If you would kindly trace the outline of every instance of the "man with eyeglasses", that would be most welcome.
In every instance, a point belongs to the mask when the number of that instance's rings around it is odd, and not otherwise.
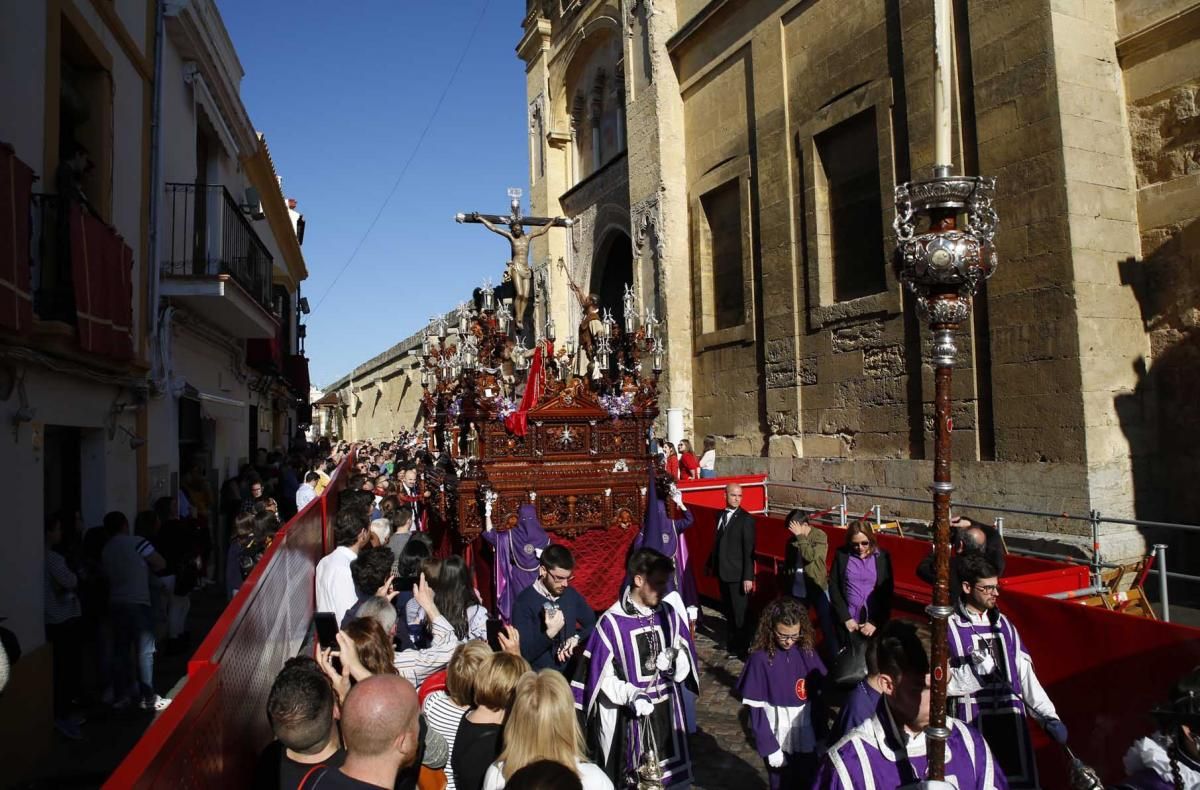
[[[581,594],[570,586],[574,576],[575,561],[569,550],[554,543],[542,551],[536,581],[518,595],[513,605],[512,623],[519,633],[521,654],[535,670],[551,668],[566,674],[571,667],[578,648],[586,643],[595,625],[595,615]]]
[[[997,568],[981,552],[963,555],[960,565],[960,602],[948,625],[951,675],[948,692],[951,697],[949,711],[951,715],[973,725],[984,736],[1013,789],[1039,787],[1034,753],[1025,717],[1030,714],[1057,743],[1066,744],[1067,729],[1035,674],[1031,658],[1012,623],[998,610],[999,586]]]

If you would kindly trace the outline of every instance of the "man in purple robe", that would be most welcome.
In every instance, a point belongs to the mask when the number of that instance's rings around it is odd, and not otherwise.
[[[688,626],[673,607],[661,602],[674,568],[672,560],[654,549],[642,548],[632,554],[627,566],[631,584],[618,601],[600,617],[588,643],[577,679],[572,683],[592,760],[603,768],[616,787],[625,787],[641,772],[654,771],[655,762],[664,787],[690,786],[692,773],[685,726],[682,691],[685,682],[695,690],[695,655]]]
[[[916,784],[926,777],[928,764],[925,729],[929,721],[929,663],[927,653],[914,628],[909,624],[906,629],[895,629],[876,645],[878,666],[889,670],[880,674],[882,696],[874,715],[832,746],[821,761],[814,787],[823,790],[891,790]],[[1003,772],[995,762],[986,742],[980,734],[959,720],[948,717],[946,725],[950,732],[945,751],[945,779],[960,790],[1005,790],[1008,786]]]
[[[1039,787],[1034,751],[1025,718],[1028,712],[1040,723],[1051,738],[1061,744],[1067,742],[1067,730],[1034,672],[1032,660],[1013,625],[997,608],[999,590],[997,569],[982,553],[965,554],[959,564],[961,591],[959,606],[948,622],[950,653],[949,713],[971,724],[983,734],[1014,789]]]
[[[497,611],[505,622],[511,622],[514,603],[518,595],[538,578],[539,553],[550,544],[550,539],[539,522],[535,505],[526,503],[519,507],[517,524],[512,529],[501,531],[494,528],[491,517],[492,501],[490,494],[485,503],[485,527],[484,538],[495,550],[494,568]]]

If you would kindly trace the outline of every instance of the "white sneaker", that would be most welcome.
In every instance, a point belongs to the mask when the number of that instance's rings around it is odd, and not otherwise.
[[[166,709],[172,701],[171,699],[162,697],[156,694],[152,697],[143,699],[140,703],[141,710],[160,712]]]

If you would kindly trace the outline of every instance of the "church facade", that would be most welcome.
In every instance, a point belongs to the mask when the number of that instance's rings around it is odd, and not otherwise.
[[[617,309],[626,284],[667,326],[668,351],[661,405],[681,415],[687,437],[716,437],[719,474],[766,470],[774,481],[868,488],[876,493],[923,498],[932,477],[933,382],[928,332],[892,268],[894,184],[929,177],[932,162],[933,3],[924,0],[529,0],[517,52],[527,69],[531,214],[571,217],[572,227],[537,240],[530,258],[559,327],[579,323],[568,279]],[[954,161],[956,172],[997,176],[1000,269],[979,296],[958,341],[953,430],[957,500],[1048,511],[1200,522],[1200,497],[1179,470],[1195,467],[1199,429],[1178,400],[1200,377],[1194,237],[1200,205],[1197,85],[1200,75],[1200,3],[1177,0],[1013,0],[998,4],[955,1]],[[1105,525],[1104,552],[1113,559],[1139,555],[1143,538],[1129,527]],[[1056,533],[1065,542],[1088,542],[1086,521],[1010,521],[1010,528]],[[928,505],[894,503],[898,513],[926,514]],[[777,503],[793,492],[775,488]]]

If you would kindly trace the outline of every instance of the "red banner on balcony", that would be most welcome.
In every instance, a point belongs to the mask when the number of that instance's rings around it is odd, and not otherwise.
[[[283,358],[280,341],[278,337],[272,338],[255,338],[246,340],[246,361],[248,365],[260,370],[268,370],[283,371]]]
[[[285,375],[292,388],[300,398],[307,402],[310,390],[309,363],[308,359],[301,355],[294,355],[290,354],[285,357]]]
[[[70,207],[71,247],[71,260],[79,343],[83,351],[125,360],[132,357],[132,300],[131,277],[132,252],[119,234],[76,204]]]
[[[33,171],[15,156],[14,148],[0,142],[0,328],[26,333],[32,325],[32,300],[30,284],[30,218]]]

